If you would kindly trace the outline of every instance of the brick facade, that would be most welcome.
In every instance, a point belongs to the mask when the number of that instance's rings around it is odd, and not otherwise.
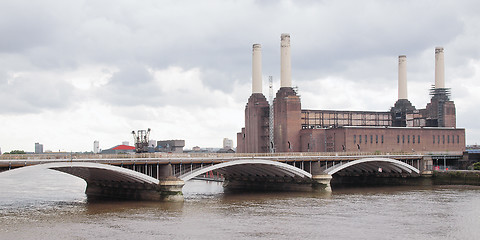
[[[305,129],[301,131],[301,152],[353,152],[357,151],[364,152],[414,152],[437,151],[465,151],[465,129],[443,128],[426,128],[390,127],[386,128],[382,127],[340,127],[342,128],[320,129]]]
[[[301,151],[300,135],[301,125],[301,104],[299,96],[297,96],[295,91],[290,87],[282,87],[277,93],[274,102],[274,147],[276,152],[297,152]]]
[[[246,106],[245,111],[245,128],[244,133],[240,136],[243,138],[244,136],[243,148],[243,152],[248,153],[265,153],[269,151],[268,143],[268,139],[269,133],[268,134],[269,118],[269,105],[266,99],[263,94],[259,93],[253,93],[250,97]]]

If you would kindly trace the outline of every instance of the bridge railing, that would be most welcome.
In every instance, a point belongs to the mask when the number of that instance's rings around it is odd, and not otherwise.
[[[277,157],[285,157],[292,156],[304,157],[313,156],[311,157],[321,156],[325,157],[332,156],[353,156],[392,155],[447,155],[445,156],[454,155],[462,155],[462,152],[380,152],[375,152],[296,152],[274,153],[164,153],[160,152],[152,153],[130,154],[91,154],[73,153],[51,154],[4,154],[0,155],[0,160],[38,160],[42,159],[61,160],[90,159],[110,159],[155,158],[214,158],[218,159],[241,158]]]

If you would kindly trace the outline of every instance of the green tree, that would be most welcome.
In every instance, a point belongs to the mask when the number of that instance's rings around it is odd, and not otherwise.
[[[480,162],[476,162],[478,163],[473,164],[474,170],[480,170]]]
[[[13,150],[9,153],[5,153],[8,154],[25,154],[25,151],[21,150]]]

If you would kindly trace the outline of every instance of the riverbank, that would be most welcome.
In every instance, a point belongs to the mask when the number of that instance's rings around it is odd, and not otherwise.
[[[432,178],[433,184],[440,185],[471,185],[480,186],[480,171],[470,170],[454,170],[452,171],[433,171]]]

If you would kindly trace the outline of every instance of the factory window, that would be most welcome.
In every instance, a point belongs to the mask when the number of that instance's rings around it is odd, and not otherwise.
[[[412,135],[412,143],[415,144],[415,135]]]
[[[365,137],[365,143],[368,143],[368,138],[366,134]]]
[[[406,136],[402,135],[402,142],[404,145],[405,141],[405,137]]]
[[[384,141],[384,135],[381,135],[381,142],[383,145]]]
[[[445,144],[445,135],[442,135],[443,144]]]
[[[455,141],[455,136],[453,134],[452,136],[452,143],[453,145],[455,143],[454,139]]]
[[[450,135],[447,135],[447,142],[449,145],[450,141]]]
[[[353,136],[354,144],[356,144],[356,135]]]
[[[378,145],[378,135],[376,135],[376,142]]]
[[[370,143],[373,144],[373,135],[370,135]]]
[[[362,141],[362,135],[359,135],[359,142],[361,145]]]
[[[408,145],[410,142],[410,135],[408,135],[407,138],[408,142],[407,140]]]
[[[400,143],[400,137],[401,136],[397,135],[397,143]]]
[[[418,135],[418,142],[420,145],[420,135]]]
[[[459,144],[459,135],[457,135],[457,144]]]
[[[433,144],[435,144],[435,135],[433,135]]]
[[[440,135],[437,135],[437,144],[440,144]]]

